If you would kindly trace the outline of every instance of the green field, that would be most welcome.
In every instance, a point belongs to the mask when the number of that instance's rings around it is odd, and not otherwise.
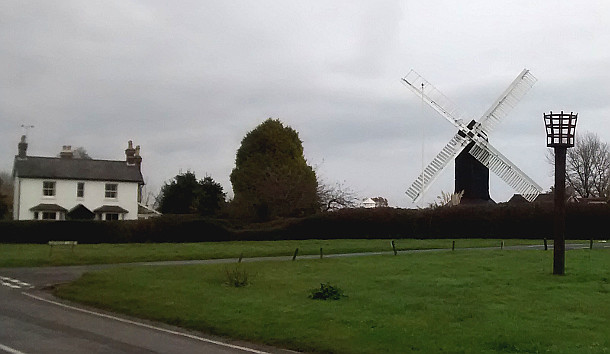
[[[324,254],[387,251],[391,251],[390,240],[381,240],[347,239],[345,240],[305,240],[283,241],[249,241],[227,242],[185,243],[102,244],[79,244],[73,250],[67,246],[54,247],[52,251],[49,245],[29,244],[0,244],[0,267],[49,266],[95,264],[104,264],[175,260],[238,258],[242,253],[244,257],[277,256],[285,256],[292,255],[297,247],[300,255],[318,254],[322,247]],[[447,248],[451,247],[452,240],[427,240],[406,239],[395,241],[398,250]],[[468,239],[456,241],[456,248],[477,247],[499,247],[501,240],[485,240]],[[505,240],[505,245],[532,244],[541,244],[542,240]]]
[[[534,251],[476,251],[442,252],[315,260],[230,264],[154,267],[126,267],[87,274],[75,283],[58,287],[55,293],[60,297],[135,316],[157,320],[211,333],[298,350],[331,353],[378,353],[383,352],[518,353],[608,353],[610,349],[610,249],[571,251],[567,253],[566,276],[552,276],[552,252]],[[341,288],[347,296],[337,301],[321,301],[308,298],[311,289],[318,287],[324,281]],[[239,288],[226,285],[226,271],[239,266],[249,274],[249,285]]]

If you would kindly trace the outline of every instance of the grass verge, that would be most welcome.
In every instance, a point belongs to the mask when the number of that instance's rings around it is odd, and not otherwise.
[[[227,285],[226,272],[228,265],[153,267],[128,267],[87,274],[74,283],[56,288],[56,296],[132,315],[161,321],[197,330],[304,351],[331,353],[426,352],[462,352],[493,353],[500,352],[607,353],[610,349],[608,326],[610,309],[610,250],[571,250],[567,255],[567,276],[552,276],[552,252],[532,251],[466,251],[334,259],[249,263],[238,265],[249,273],[248,285],[240,288]],[[327,282],[341,288],[346,296],[336,301],[311,300],[311,290]]]
[[[151,243],[129,244],[79,244],[73,250],[69,247],[54,247],[52,251],[49,245],[33,244],[0,244],[0,267],[52,266],[71,265],[126,263],[135,262],[181,260],[238,258],[242,253],[244,257],[279,256],[292,255],[297,247],[300,255],[318,254],[322,247],[324,254],[391,251],[390,240],[343,239],[341,240],[302,240],[268,241],[213,242],[199,243]],[[451,248],[452,240],[431,240],[401,239],[396,241],[397,250],[420,249]],[[462,239],[456,241],[456,248],[479,247],[499,247],[501,240]],[[505,246],[521,244],[540,244],[542,240],[505,240]]]

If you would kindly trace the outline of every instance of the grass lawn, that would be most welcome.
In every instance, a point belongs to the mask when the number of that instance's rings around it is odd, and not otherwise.
[[[47,266],[121,263],[151,261],[204,259],[237,258],[243,253],[244,257],[273,256],[288,256],[294,253],[295,248],[299,248],[299,254],[318,254],[321,247],[325,254],[383,251],[391,251],[390,240],[379,240],[348,239],[344,240],[307,240],[285,241],[250,241],[228,242],[180,243],[106,244],[79,244],[72,250],[67,246],[54,247],[51,254],[49,245],[27,244],[0,244],[0,267]],[[396,242],[397,250],[443,248],[450,248],[452,240],[430,240],[398,239]],[[467,239],[456,241],[456,248],[477,247],[499,247],[501,240],[486,240]],[[530,244],[541,244],[542,240],[505,240],[505,245]]]
[[[333,259],[210,265],[154,267],[127,267],[86,274],[75,283],[57,287],[56,296],[140,317],[158,320],[197,330],[304,351],[342,353],[418,352],[485,353],[505,352],[606,353],[610,352],[610,249],[571,251],[567,253],[566,276],[552,276],[552,251],[462,251]],[[347,296],[337,301],[311,300],[307,295],[324,281],[341,288]],[[241,266],[249,275],[249,285],[239,288],[228,286],[226,271]]]

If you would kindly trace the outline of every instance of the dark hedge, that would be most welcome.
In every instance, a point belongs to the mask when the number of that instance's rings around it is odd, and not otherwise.
[[[552,205],[544,206],[530,204],[514,206],[504,204],[493,206],[465,206],[421,210],[385,208],[369,209],[349,209],[315,215],[305,218],[279,219],[268,223],[243,225],[242,221],[206,219],[171,215],[147,220],[106,222],[102,221],[69,221],[53,222],[31,221],[0,221],[0,243],[45,243],[51,240],[75,240],[81,243],[203,242],[209,241],[306,239],[379,238],[395,239],[400,238],[508,238],[531,239],[553,238],[553,214]],[[610,239],[608,225],[610,206],[605,205],[569,205],[566,214],[566,239]]]

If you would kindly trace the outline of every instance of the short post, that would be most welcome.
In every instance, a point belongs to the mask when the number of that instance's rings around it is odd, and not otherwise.
[[[298,248],[296,248],[294,254],[292,258],[292,261],[295,261],[298,253]]]
[[[502,239],[500,246],[501,246],[501,250],[503,250],[504,245],[504,241]]]
[[[452,241],[452,251],[456,250],[455,249],[455,241]]]
[[[243,258],[243,253],[244,252],[240,253],[239,260],[238,258],[238,263],[241,263]]]
[[[590,247],[589,247],[591,251],[593,248],[593,239],[590,239]]]
[[[323,249],[321,246],[320,251],[320,259],[323,259]]]
[[[549,249],[548,248],[547,240],[548,239],[544,238],[544,249],[545,251]]]
[[[574,140],[577,115],[572,112],[568,114],[563,112],[554,114],[552,111],[548,114],[543,114],[547,136],[547,147],[553,147],[555,155],[555,176],[554,199],[554,253],[553,274],[558,275],[565,275],[565,191],[566,157],[567,148],[574,146]]]
[[[397,251],[396,249],[395,242],[393,239],[391,242],[391,247],[392,245],[393,252],[395,256],[397,255]]]

